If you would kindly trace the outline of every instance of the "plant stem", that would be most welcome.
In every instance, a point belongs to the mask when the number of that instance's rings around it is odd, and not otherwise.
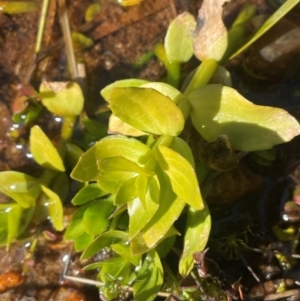
[[[181,64],[179,63],[172,63],[168,61],[165,50],[164,45],[159,43],[155,46],[154,51],[155,54],[164,65],[166,67],[167,71],[167,83],[171,85],[176,88],[178,88],[180,82],[181,68]]]
[[[216,61],[212,59],[208,59],[208,60],[203,61],[197,69],[189,84],[184,93],[187,96],[194,90],[198,88],[207,84],[211,78],[215,71],[218,65]]]
[[[169,63],[165,65],[167,70],[167,83],[171,85],[176,88],[178,88],[179,87],[181,70],[181,64],[177,63]]]
[[[61,129],[61,138],[66,141],[67,141],[72,137],[74,130],[74,125],[76,121],[76,116],[67,116],[69,117],[64,117]]]
[[[155,147],[163,145],[163,146],[167,146],[168,147],[173,141],[174,137],[172,136],[166,135],[162,135],[164,136],[160,136],[155,145]]]

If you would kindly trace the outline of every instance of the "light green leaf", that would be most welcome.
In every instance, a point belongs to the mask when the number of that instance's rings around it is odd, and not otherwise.
[[[203,207],[203,202],[199,186],[195,172],[192,166],[188,161],[175,151],[167,147],[163,146],[158,146],[158,150],[156,154],[158,162],[162,170],[166,173],[169,178],[174,192],[180,200],[184,201],[191,206],[196,209],[201,210]]]
[[[169,179],[164,177],[163,173],[158,167],[156,171],[158,176],[161,189],[161,192],[159,206],[151,220],[147,224],[142,231],[143,235],[143,239],[148,248],[150,249],[156,246],[161,240],[165,238],[168,232],[171,228],[180,215],[185,206],[185,202],[175,195],[172,189]],[[173,233],[174,235],[178,233]]]
[[[126,259],[132,263],[133,265],[137,266],[140,264],[141,256],[142,255],[134,255],[131,253],[129,244],[124,244],[120,243],[118,244],[112,244],[111,247],[118,255]]]
[[[185,206],[185,202],[181,200],[174,195],[168,199],[164,199],[160,204],[153,217],[147,224],[144,228],[142,232],[143,232],[143,238],[148,248],[150,249],[156,246],[160,241],[169,236],[168,233],[172,227],[174,223],[178,218],[183,210]],[[175,235],[180,234],[176,230],[170,234]]]
[[[138,87],[149,82],[147,80],[137,79],[132,78],[134,79],[125,79],[117,81],[107,86],[103,89],[100,92],[101,96],[108,102],[110,102],[111,98],[111,92],[113,88],[120,87]]]
[[[189,12],[184,12],[176,17],[170,24],[167,31],[164,43],[167,57],[170,63],[178,62],[179,63],[186,62],[192,57],[193,53],[193,41],[192,36],[194,31],[196,27],[196,22],[192,14],[188,13]]]
[[[150,249],[146,244],[144,240],[141,232],[139,232],[130,242],[130,249],[132,254],[143,254],[149,251]]]
[[[121,134],[127,136],[138,137],[140,136],[147,135],[147,133],[141,131],[131,126],[123,121],[119,118],[113,114],[112,113],[109,119],[108,133],[111,134]]]
[[[115,244],[121,242],[127,242],[128,238],[127,233],[122,231],[112,230],[99,235],[92,243],[91,243],[83,253],[81,257],[81,259],[85,259],[90,257],[94,255],[102,249],[106,247],[110,247],[112,245],[110,244]]]
[[[49,111],[59,116],[67,117],[68,116],[76,116],[80,114],[83,108],[84,100],[83,94],[80,87],[77,83],[73,82],[42,82],[40,86],[40,95],[43,105],[46,106]]]
[[[107,192],[105,192],[99,188],[99,187],[96,183],[92,183],[82,188],[74,197],[71,202],[72,202],[73,205],[82,205],[86,203],[104,196],[107,195]]]
[[[165,240],[176,235],[180,235],[180,234],[174,226],[170,226],[172,227],[167,231],[167,233],[162,236],[155,244],[155,246],[151,247],[147,246],[141,232],[139,233],[131,240],[130,245],[131,253],[134,254],[143,254],[147,252],[155,247],[156,248]]]
[[[244,151],[251,151],[269,149],[275,145],[289,141],[300,134],[300,126],[296,119],[290,115],[285,110],[273,107],[262,106],[256,105],[247,100],[235,90],[229,87],[218,85],[207,85],[192,92],[189,96],[190,103],[192,107],[191,117],[194,125],[198,132],[208,141],[213,140],[223,134],[227,135],[231,144],[234,149]]]
[[[124,184],[129,180],[137,176],[137,174],[133,172],[121,172],[109,171],[98,176],[98,186],[103,190],[109,193],[113,193],[114,195],[121,187],[121,186],[125,184],[124,189],[125,190],[126,190],[125,186],[127,186],[129,189],[130,183]],[[131,192],[123,191],[119,194],[124,196],[124,192],[125,193],[127,197],[135,195],[134,194],[134,192]],[[122,201],[121,200],[120,195],[119,197],[118,195],[118,199],[116,202]]]
[[[133,286],[134,299],[138,301],[149,301],[154,300],[161,287],[163,283],[163,268],[159,256],[155,250],[148,251],[148,253],[139,272],[136,280]]]
[[[74,247],[77,252],[83,251],[85,249],[91,244],[95,236],[87,233],[83,233],[83,234],[79,236],[74,239]]]
[[[48,204],[48,211],[50,219],[54,227],[57,231],[61,231],[64,229],[63,222],[63,208],[62,203],[58,195],[45,186],[41,185],[42,190],[47,197],[49,201]]]
[[[40,165],[45,168],[46,168],[63,172],[65,169],[63,162],[57,150],[52,143],[39,126],[36,125],[31,128],[30,137],[30,146],[31,152],[35,161]]]
[[[145,197],[145,204],[141,204],[143,203],[137,198],[128,203],[129,225],[129,230],[128,235],[130,240],[134,238],[144,227],[151,219],[154,215],[158,207],[158,203],[153,200],[150,195],[149,189]]]
[[[112,157],[121,156],[140,165],[144,164],[147,157],[146,154],[151,152],[150,148],[144,144],[135,139],[117,135],[115,136],[109,136],[99,141],[80,157],[79,161],[72,172],[71,177],[77,180],[82,181],[88,181],[97,180],[99,176],[99,172],[97,164],[97,161],[106,158]]]
[[[184,126],[184,118],[179,108],[174,104],[170,98],[153,89],[149,88],[131,87],[133,88],[114,88],[111,93],[110,106],[113,113],[122,120],[132,126],[142,131],[153,134],[160,135],[167,135],[176,136],[180,134]]]
[[[169,148],[180,154],[183,157],[190,163],[193,168],[195,168],[194,155],[193,157],[192,151],[188,144],[182,139],[178,137],[175,137],[172,142],[169,146]]]
[[[144,207],[147,208],[146,205],[146,199],[145,201],[147,190],[148,192],[148,184],[149,176],[142,175],[138,175],[136,178],[135,184],[137,193],[138,193],[138,197]]]
[[[114,204],[118,206],[132,201],[138,197],[138,192],[137,192],[135,183],[136,181],[136,177],[132,177],[134,178],[131,178],[122,184],[118,189],[115,197]]]
[[[179,104],[182,100],[186,99],[184,95],[177,89],[170,85],[166,83],[160,82],[149,82],[151,83],[144,84],[140,87],[143,88],[151,88],[157,91],[170,98],[175,104]]]
[[[9,209],[8,216],[7,235],[7,246],[16,238],[19,233],[19,228],[22,216],[23,211],[24,209],[18,204],[12,204]]]
[[[73,240],[79,237],[85,233],[85,227],[82,221],[84,212],[87,208],[87,205],[86,205],[77,209],[72,218],[68,227],[67,228],[64,236],[66,240]]]
[[[166,83],[160,82],[151,82],[140,85],[141,88],[151,88],[163,94],[168,97],[176,104],[180,103],[183,100],[187,100],[183,94],[178,90],[172,86]],[[109,121],[109,133],[112,134],[122,134],[128,136],[139,136],[146,135],[146,133],[139,130],[129,125],[113,114],[112,114]]]
[[[93,235],[97,235],[103,233],[106,229],[108,226],[110,221],[109,218],[114,209],[112,198],[106,198],[108,199],[103,199],[92,202],[85,211],[83,217],[83,222],[85,226],[85,229],[86,233]]]
[[[184,239],[184,249],[179,264],[179,272],[183,278],[187,277],[190,272],[194,266],[194,262],[193,255],[196,252],[202,251],[205,247],[208,240],[211,227],[211,219],[207,205],[205,205],[204,209],[197,211],[190,206],[187,215],[186,229]]]
[[[39,184],[38,179],[35,178],[20,172],[12,171],[2,171],[0,174],[0,191],[11,198],[24,208],[28,208],[34,206],[35,202],[41,191],[40,185]]]
[[[265,22],[259,29],[252,38],[230,57],[231,60],[233,58],[245,50],[257,40],[274,25],[290,11],[293,7],[299,3],[299,0],[286,0],[278,9],[278,10],[273,13]]]
[[[143,175],[147,176],[151,176],[154,174],[153,171],[149,171],[146,169],[141,167],[137,164],[136,163],[129,160],[122,156],[115,156],[113,157],[105,158],[97,161],[98,168],[101,174],[105,173],[109,171],[114,172],[112,171],[120,172],[118,171],[124,172],[124,171],[128,172],[132,172]]]

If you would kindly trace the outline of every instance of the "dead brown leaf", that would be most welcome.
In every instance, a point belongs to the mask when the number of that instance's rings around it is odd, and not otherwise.
[[[195,33],[194,46],[194,50],[196,57],[202,61],[208,59],[213,59],[219,61],[223,56],[226,50],[227,46],[227,30],[223,22],[222,17],[223,10],[225,2],[230,2],[227,0],[204,0],[202,5],[198,12],[197,25]]]

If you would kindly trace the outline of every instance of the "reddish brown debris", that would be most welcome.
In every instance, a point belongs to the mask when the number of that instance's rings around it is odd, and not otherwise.
[[[9,289],[11,289],[16,287],[20,285],[24,282],[24,277],[18,272],[9,271],[1,275],[0,276],[0,292],[3,292]]]

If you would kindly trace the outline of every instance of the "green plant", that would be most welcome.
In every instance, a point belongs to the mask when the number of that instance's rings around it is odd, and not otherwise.
[[[188,277],[194,266],[194,254],[204,249],[208,239],[211,225],[209,210],[201,194],[199,183],[206,177],[207,171],[202,165],[196,166],[191,148],[181,135],[185,131],[189,131],[188,119],[205,140],[211,141],[225,134],[234,150],[247,152],[267,150],[278,144],[289,141],[300,133],[300,126],[294,118],[282,109],[255,105],[247,100],[231,87],[221,84],[228,83],[228,74],[220,64],[235,53],[239,53],[237,36],[247,39],[245,28],[247,22],[256,11],[248,6],[239,16],[228,33],[221,19],[222,7],[217,7],[213,15],[208,15],[212,1],[205,1],[199,15],[203,24],[193,41],[191,33],[197,25],[192,16],[186,13],[177,17],[169,27],[164,46],[160,45],[153,51],[163,61],[168,71],[168,83],[131,79],[118,81],[104,88],[101,92],[113,114],[110,120],[109,130],[120,134],[108,136],[98,141],[84,153],[79,147],[69,142],[73,128],[72,123],[82,110],[83,100],[79,86],[73,83],[59,86],[49,83],[41,84],[39,96],[43,105],[50,111],[65,118],[61,143],[56,149],[38,126],[31,128],[30,145],[32,154],[36,162],[46,169],[39,179],[15,172],[2,172],[0,190],[15,201],[4,205],[0,214],[4,216],[1,222],[1,239],[8,245],[25,230],[29,223],[35,221],[35,216],[42,206],[46,206],[54,228],[59,231],[63,230],[62,219],[62,204],[67,188],[60,192],[55,185],[55,176],[65,177],[66,163],[73,168],[71,178],[84,184],[72,200],[72,204],[78,207],[65,234],[66,239],[74,240],[76,251],[83,251],[81,258],[86,259],[104,249],[112,254],[111,259],[89,265],[85,269],[100,269],[97,279],[103,283],[99,291],[111,300],[130,287],[136,300],[153,300],[164,285],[164,273],[174,279],[178,278],[164,259],[171,252],[177,253],[180,278]],[[202,62],[189,80],[183,93],[177,89],[181,79],[180,66],[194,55]],[[288,0],[245,45],[249,45],[299,1]],[[163,287],[185,299],[190,298],[190,293],[178,285]],[[220,75],[219,84],[208,84],[214,74]],[[24,227],[20,228],[21,219],[25,219]],[[87,127],[93,128],[90,122],[85,121]],[[69,97],[75,102],[69,105]],[[183,243],[177,238],[182,235]],[[178,255],[178,244],[181,249]]]

